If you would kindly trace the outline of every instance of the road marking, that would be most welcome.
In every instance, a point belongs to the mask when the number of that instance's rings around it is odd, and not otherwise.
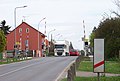
[[[23,67],[20,68],[9,72],[5,73],[4,74],[0,75],[0,77],[13,73],[18,71],[29,67],[37,64],[36,62],[35,64],[31,64],[27,66]]]
[[[40,64],[40,62],[39,62],[32,64],[19,68],[8,72],[0,75],[0,77],[13,73],[21,70],[29,67],[37,64]],[[50,63],[51,61],[55,61],[53,60],[49,61],[45,61],[44,63]],[[36,59],[34,60],[38,60],[40,59]],[[43,64],[42,62],[41,64]]]
[[[55,80],[56,81],[60,81],[60,79],[64,72],[74,63],[75,63],[75,60],[71,62],[60,74]]]

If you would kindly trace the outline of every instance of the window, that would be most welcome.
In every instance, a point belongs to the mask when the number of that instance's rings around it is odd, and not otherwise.
[[[19,33],[23,32],[22,31],[22,28],[19,28]]]
[[[29,28],[26,28],[26,33],[29,33]]]
[[[55,48],[65,48],[65,45],[63,44],[59,44],[61,45],[55,45]]]

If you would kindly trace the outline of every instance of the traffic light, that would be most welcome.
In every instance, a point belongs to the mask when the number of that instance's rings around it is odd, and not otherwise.
[[[87,45],[88,47],[88,42],[84,42],[86,47]]]
[[[14,45],[14,48],[17,48],[17,45]]]

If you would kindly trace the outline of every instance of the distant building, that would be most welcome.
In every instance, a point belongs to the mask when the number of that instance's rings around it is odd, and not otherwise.
[[[32,56],[37,57],[42,57],[43,55],[43,48],[45,39],[45,35],[34,28],[25,22],[22,22],[21,24],[12,31],[11,30],[10,34],[7,35],[7,50],[14,50],[14,48],[16,48],[20,51],[27,52],[29,51],[30,54],[31,52]]]

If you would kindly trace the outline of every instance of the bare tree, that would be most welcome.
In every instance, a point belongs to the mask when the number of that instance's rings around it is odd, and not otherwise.
[[[117,6],[119,11],[120,11],[120,0],[114,0],[114,4]],[[113,12],[116,16],[120,17],[120,14],[116,11],[111,11],[112,14]]]
[[[120,1],[119,0],[115,0],[114,2],[115,4],[118,8],[120,11]]]

